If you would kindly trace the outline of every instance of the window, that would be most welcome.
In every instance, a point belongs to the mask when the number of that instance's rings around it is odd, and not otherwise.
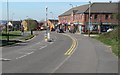
[[[94,15],[94,19],[97,19],[97,15]]]
[[[113,19],[113,15],[112,16],[111,14],[110,19]]]
[[[82,19],[82,15],[80,13],[79,19]]]
[[[105,15],[105,19],[107,20],[108,19],[108,15]]]

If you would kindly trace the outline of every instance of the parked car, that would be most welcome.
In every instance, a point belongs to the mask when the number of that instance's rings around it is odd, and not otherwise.
[[[109,32],[113,30],[114,29],[110,28],[106,31]]]
[[[58,33],[64,33],[64,30],[63,29],[59,29],[58,27],[57,32]]]

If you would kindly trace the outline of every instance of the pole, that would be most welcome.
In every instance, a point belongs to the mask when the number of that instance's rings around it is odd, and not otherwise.
[[[46,15],[45,18],[45,24],[46,30],[44,38],[45,38],[45,41],[48,41],[48,29],[47,25],[48,27],[47,22],[47,17],[48,13],[47,15],[48,7],[46,5],[45,10]]]
[[[7,1],[7,23],[6,28],[7,38],[7,42],[9,42],[9,32],[8,28],[9,18],[9,4],[8,0]]]
[[[53,22],[54,27],[55,25],[55,20],[53,12],[50,12],[52,16]]]
[[[28,25],[29,30],[28,28],[28,30],[32,36],[31,28],[29,20],[29,16],[25,16],[27,17]]]
[[[52,19],[54,19],[53,14],[53,12],[50,12],[52,16]]]
[[[74,10],[72,10],[72,23],[74,20]],[[73,9],[73,5],[72,4],[68,4],[72,6]]]
[[[91,13],[91,1],[89,1],[89,19],[88,31],[88,35],[90,38],[90,25],[91,19],[90,18],[91,18],[90,14],[91,15],[90,11]]]
[[[73,5],[72,4],[68,4],[72,6],[73,9]]]
[[[47,41],[51,40],[50,39],[50,28],[49,30],[50,26],[48,26],[48,22],[47,24],[48,18],[48,7],[46,7],[46,23],[48,27],[47,28]]]
[[[47,20],[48,15],[47,11],[48,13],[48,7],[46,5],[46,20],[45,18],[46,23],[45,24],[47,29],[46,30],[46,35],[48,31],[48,26],[47,22],[48,18]]]
[[[12,13],[12,25],[15,25],[13,23],[13,19],[14,13]],[[14,30],[14,27],[11,28]]]

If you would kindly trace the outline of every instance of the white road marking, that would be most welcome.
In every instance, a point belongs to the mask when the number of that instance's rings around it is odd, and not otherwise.
[[[46,45],[40,48],[38,49],[42,49],[48,46]]]
[[[50,42],[50,44],[53,44],[55,42]]]
[[[45,40],[41,41],[35,44],[37,45],[38,44],[42,44],[40,43],[45,42],[43,41]]]
[[[29,53],[25,53],[27,54],[21,56],[15,59],[19,59],[29,55],[35,52],[33,52],[33,51]]]
[[[25,49],[27,49],[28,50],[36,45],[40,44],[40,45],[44,43],[44,40],[43,40],[39,42],[36,42],[38,43],[31,45],[33,46],[29,46],[25,47]],[[19,52],[20,54],[24,53],[25,54],[19,57],[16,57],[16,59],[19,59],[29,55],[35,52],[33,51],[29,53]],[[42,49],[48,46],[46,45],[40,48],[38,49]],[[23,51],[24,48],[22,48],[23,49],[19,49],[19,51]],[[48,44],[53,44],[55,42],[51,42]],[[2,57],[0,60],[3,60]],[[56,35],[55,38],[57,39]],[[10,59],[8,59],[8,60],[12,60]],[[4,58],[4,60],[5,60],[5,59]],[[6,59],[6,60],[7,60],[7,59]]]
[[[58,65],[51,73],[55,73],[56,69],[57,70],[69,59],[71,55],[69,56]]]
[[[28,55],[33,54],[31,53],[35,53],[33,51],[29,53],[26,54]]]
[[[0,61],[10,61],[11,59],[0,58]]]
[[[24,57],[28,55],[24,55],[22,56],[21,56],[15,59],[19,59]]]

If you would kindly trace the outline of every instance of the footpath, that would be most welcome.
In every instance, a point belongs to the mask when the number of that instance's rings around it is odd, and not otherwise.
[[[55,73],[118,73],[118,60],[117,56],[115,56],[112,52],[109,47],[102,43],[97,40],[94,39],[87,36],[84,36],[84,34],[74,34],[66,33],[69,35],[77,39],[78,44],[76,49],[75,50],[75,51],[65,63],[58,69],[57,69]],[[111,75],[115,75],[117,74],[113,74]]]

